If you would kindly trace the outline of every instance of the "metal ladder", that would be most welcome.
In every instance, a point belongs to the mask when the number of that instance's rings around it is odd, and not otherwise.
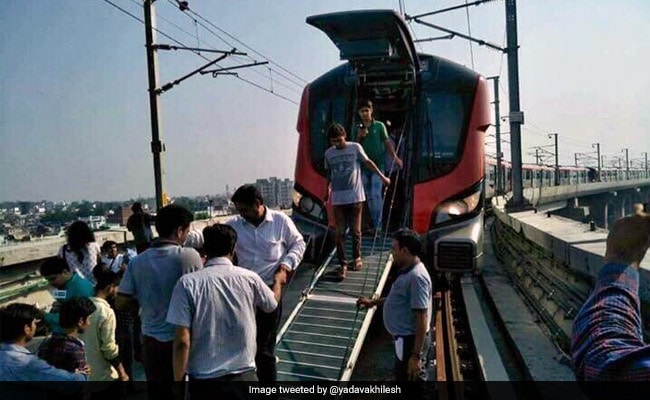
[[[334,278],[338,267],[335,249],[317,271],[308,289],[303,292],[302,297],[279,332],[276,343],[276,354],[279,359],[277,371],[279,381],[349,381],[376,308],[369,310],[356,308],[356,300],[362,296],[370,297],[381,293],[386,282],[392,262],[390,251],[392,241],[391,236],[371,237],[363,237],[361,251],[364,265],[360,271],[348,270],[347,278],[340,283]],[[351,254],[351,239],[347,238],[347,255]]]

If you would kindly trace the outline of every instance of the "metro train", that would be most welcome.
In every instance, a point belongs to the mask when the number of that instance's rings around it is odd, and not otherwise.
[[[407,25],[400,15],[391,10],[364,10],[326,14],[308,17],[307,22],[324,32],[340,50],[340,58],[347,61],[320,76],[305,87],[302,95],[297,125],[299,135],[292,209],[292,217],[303,234],[317,240],[310,240],[312,247],[327,235],[328,227],[333,225],[331,208],[326,202],[327,184],[324,166],[324,152],[328,148],[327,129],[333,122],[342,123],[349,135],[359,120],[356,111],[357,100],[365,98],[373,100],[377,120],[391,120],[391,127],[399,136],[396,146],[404,162],[404,169],[394,175],[385,202],[395,205],[385,208],[384,226],[390,231],[403,226],[411,227],[421,235],[427,265],[435,271],[452,272],[476,271],[482,254],[485,142],[485,132],[490,125],[490,109],[487,83],[479,73],[436,55],[417,53]]]
[[[572,185],[602,181],[617,181],[631,179],[641,179],[646,177],[646,169],[631,168],[628,175],[626,169],[616,168],[601,168],[599,177],[598,169],[591,167],[559,166],[559,176],[558,183],[560,186],[567,185]],[[523,188],[536,188],[552,186],[556,185],[555,175],[556,171],[554,166],[534,164],[522,164],[522,184]],[[489,198],[494,196],[496,187],[497,169],[497,163],[495,158],[491,157],[486,157],[485,164],[485,197]],[[503,181],[503,192],[510,192],[512,189],[512,176],[511,172],[512,168],[510,162],[506,161],[502,161],[501,170],[501,174]]]

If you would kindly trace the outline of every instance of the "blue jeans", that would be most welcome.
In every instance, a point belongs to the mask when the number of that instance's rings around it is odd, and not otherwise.
[[[362,180],[370,215],[373,225],[375,229],[381,229],[382,198],[383,184],[379,176],[375,172],[364,169],[362,172]]]

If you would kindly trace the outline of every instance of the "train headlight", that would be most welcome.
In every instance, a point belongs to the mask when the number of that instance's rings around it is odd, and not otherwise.
[[[305,214],[314,218],[321,219],[323,218],[323,211],[321,206],[309,196],[305,195],[294,189],[293,188],[292,199],[294,208],[303,214]]]
[[[480,203],[482,195],[482,190],[478,190],[470,195],[460,199],[449,200],[444,202],[439,206],[437,207],[435,221],[436,224],[442,223],[472,212],[476,210]]]

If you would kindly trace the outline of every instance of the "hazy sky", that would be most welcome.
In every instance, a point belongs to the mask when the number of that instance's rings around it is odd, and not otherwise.
[[[2,0],[0,8],[0,200],[121,200],[154,193],[143,25],[102,0]],[[284,68],[261,66],[239,71],[239,76],[291,101],[287,101],[232,76],[194,76],[161,96],[161,134],[165,143],[166,189],[170,196],[218,193],[263,176],[293,177],[297,138],[295,127],[302,86],[340,63],[337,49],[322,32],[304,23],[307,15],[361,8],[399,8],[399,1],[301,0],[189,0],[191,9],[211,23],[181,13],[171,0],[157,0],[158,29],[188,46],[229,50],[234,46],[260,61],[268,57]],[[528,153],[531,146],[552,144],[546,133],[560,132],[560,163],[573,164],[574,152],[589,152],[591,143],[600,142],[609,160],[622,155],[621,148],[630,147],[630,159],[641,158],[641,152],[650,150],[650,73],[650,3],[646,0],[519,0],[518,5],[520,56],[521,107],[527,119],[523,129],[523,152]],[[474,68],[485,76],[502,75],[502,115],[507,114],[507,60],[502,54],[458,39],[421,43],[420,51],[437,54]],[[501,45],[505,44],[504,1],[469,8],[471,35]],[[172,51],[159,54],[160,83],[165,83],[178,78],[207,62],[191,52]],[[461,10],[425,19],[457,31],[468,32],[467,13]],[[406,13],[412,15],[463,3],[463,0],[416,1],[404,0]],[[143,14],[140,0],[110,0],[141,19]],[[416,38],[440,36],[440,32],[412,23]],[[247,57],[221,62],[223,67],[251,62]],[[225,31],[264,56],[259,55],[226,35]],[[158,43],[173,43],[159,34]]]

